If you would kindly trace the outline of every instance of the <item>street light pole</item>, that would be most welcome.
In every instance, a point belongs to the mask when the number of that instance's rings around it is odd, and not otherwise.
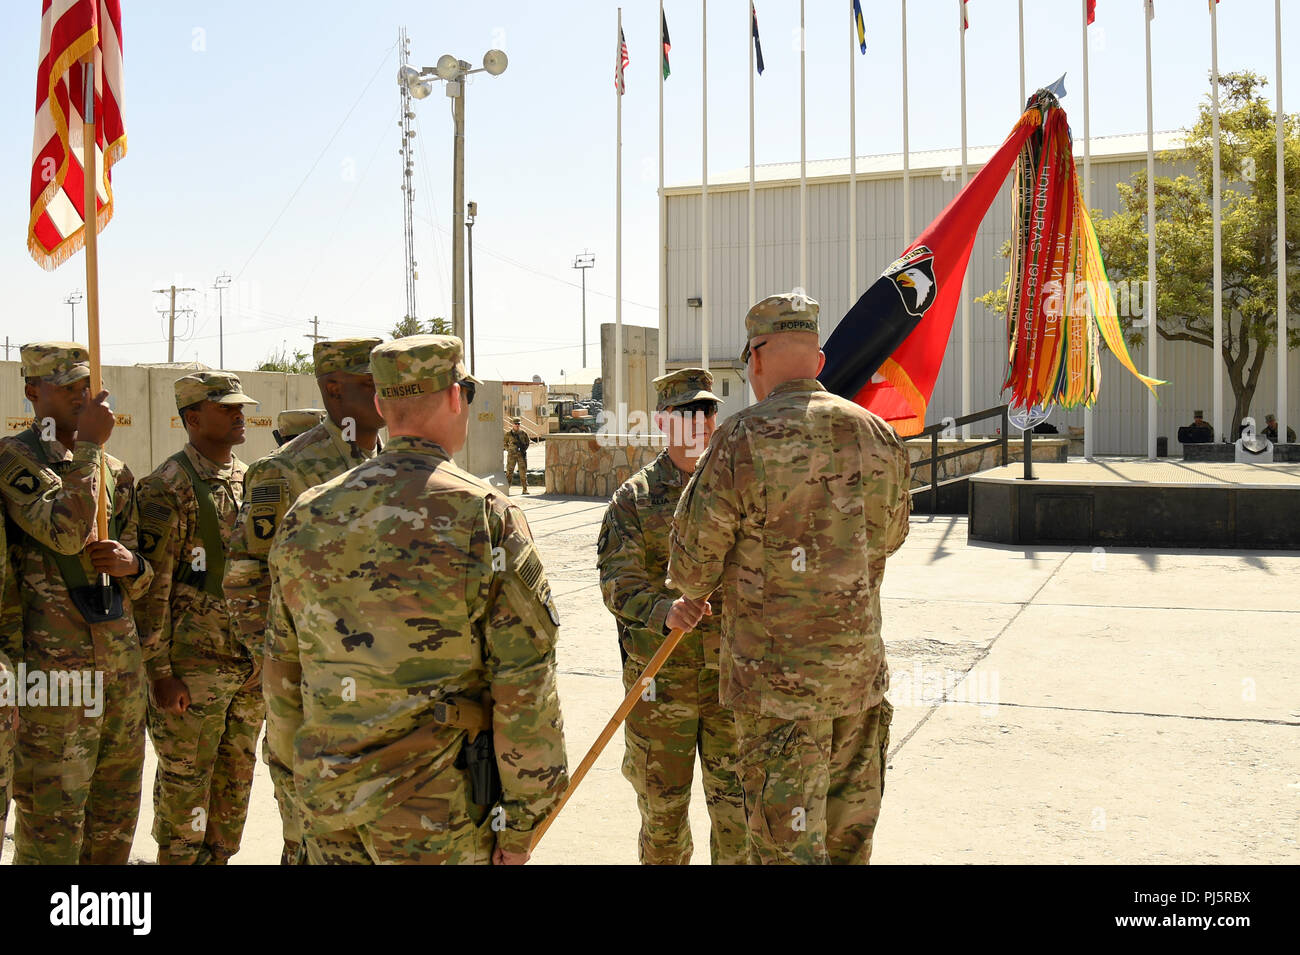
[[[71,309],[71,340],[75,342],[75,306],[83,300],[84,296],[81,290],[77,289],[72,292],[64,299],[64,303],[70,305]]]
[[[469,370],[472,375],[475,369],[474,340],[475,332],[473,298],[472,228],[475,222],[477,211],[477,202],[469,201],[468,206],[468,212],[466,223],[468,246],[468,290],[469,312],[468,336],[469,356]]]
[[[586,319],[586,309],[585,278],[586,270],[595,266],[595,255],[585,251],[584,253],[576,255],[572,267],[581,271],[582,279],[582,341],[583,345],[582,358],[582,366],[585,370],[587,366],[586,335],[587,328]]]
[[[218,291],[219,303],[219,368],[225,369],[224,356],[223,292],[231,283],[231,277],[227,271],[217,276],[212,287]]]

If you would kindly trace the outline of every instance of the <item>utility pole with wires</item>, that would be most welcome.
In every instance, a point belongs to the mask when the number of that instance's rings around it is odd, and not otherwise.
[[[304,333],[304,337],[312,339],[314,343],[326,337],[319,333],[319,320],[318,316],[313,316],[311,323],[313,327],[313,333]]]
[[[228,272],[224,272],[216,277],[212,288],[218,291],[219,305],[219,368],[225,369],[224,356],[223,302],[223,293],[231,284],[231,277]]]
[[[406,317],[408,321],[417,317],[416,289],[415,284],[418,277],[417,263],[414,257],[414,198],[412,141],[416,134],[410,89],[406,84],[399,84],[401,104],[401,116],[398,124],[402,135],[399,153],[402,157],[403,177],[404,234],[406,265],[405,275]],[[404,71],[409,67],[409,39],[403,26],[399,31],[400,69]]]
[[[192,292],[197,290],[188,287],[178,288],[173,284],[168,288],[152,290],[157,294],[167,294],[170,298],[169,307],[156,310],[161,314],[169,315],[168,330],[168,363],[174,362],[175,346],[175,321],[177,312],[176,301],[177,292]],[[179,311],[183,314],[193,314],[195,309],[184,305]]]

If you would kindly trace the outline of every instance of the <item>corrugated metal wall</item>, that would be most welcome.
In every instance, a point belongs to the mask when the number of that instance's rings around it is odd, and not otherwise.
[[[743,317],[748,308],[748,193],[744,189],[710,192],[710,358],[714,362],[737,358],[743,343]],[[932,173],[912,176],[912,236],[903,236],[901,178],[860,180],[857,185],[859,295],[957,193],[961,181]],[[849,308],[848,269],[848,183],[808,181],[808,292],[821,303],[823,340]],[[686,298],[700,295],[700,200],[698,194],[668,195],[668,362],[698,362],[700,355],[699,309],[686,306]],[[795,287],[799,278],[799,190],[797,185],[781,184],[755,190],[757,297]],[[1212,414],[1212,369],[1210,349],[1195,344],[1160,341],[1158,376],[1172,382],[1160,390],[1157,434],[1169,436],[1170,454],[1179,455],[1176,428],[1191,421],[1195,407]],[[1094,412],[1095,448],[1098,454],[1144,454],[1146,450],[1147,392],[1112,356],[1102,355],[1102,392]],[[971,308],[972,411],[1000,403],[1006,360],[1004,321],[973,301]],[[1010,236],[1011,209],[1009,188],[995,201],[976,240],[968,273],[971,299],[1000,285],[1006,269],[998,250]],[[961,335],[959,310],[929,410],[930,424],[961,413]],[[1092,160],[1091,206],[1111,214],[1119,205],[1117,186],[1145,167],[1145,159],[1102,159]],[[1276,411],[1276,354],[1269,352],[1251,410],[1262,426],[1264,414]],[[1300,422],[1300,352],[1289,355],[1290,423]],[[1051,420],[1059,428],[1083,425],[1083,411],[1056,412]],[[1189,169],[1157,160],[1157,175],[1175,175]],[[1230,419],[1234,404],[1225,372],[1224,419]],[[1145,348],[1132,351],[1139,370],[1147,371]]]

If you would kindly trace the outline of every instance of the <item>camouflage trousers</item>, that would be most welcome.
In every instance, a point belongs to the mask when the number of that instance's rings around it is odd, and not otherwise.
[[[90,627],[94,658],[78,662],[103,674],[102,698],[90,714],[85,706],[24,706],[20,714],[14,773],[15,827],[15,864],[127,864],[139,813],[143,767],[146,696],[141,652],[135,630],[125,619]],[[61,655],[44,655],[29,634],[24,650],[28,674],[40,669],[47,673],[76,668]]]
[[[836,719],[788,721],[737,712],[738,760],[750,836],[750,862],[756,864],[869,864],[874,831],[879,816],[893,707],[884,701],[866,712]]]
[[[239,849],[247,813],[256,759],[256,743],[265,713],[260,678],[251,681],[248,660],[208,655],[177,646],[172,654],[172,674],[186,684],[192,703],[181,716],[164,713],[150,702],[148,716],[149,731],[159,761],[154,781],[154,822],[152,834],[159,847],[159,864],[225,864]]]
[[[292,771],[286,769],[272,759],[268,740],[264,736],[262,748],[263,758],[268,767],[282,824],[283,845],[280,865],[296,865],[305,863],[305,854],[299,810],[295,806],[296,795]]]
[[[2,841],[7,819],[9,803],[12,796],[13,768],[13,753],[15,744],[17,713],[17,707],[12,705],[0,705],[0,841]],[[0,681],[7,681],[16,694],[16,675],[8,666],[4,655],[0,653]]]
[[[522,491],[527,492],[527,463],[525,455],[517,451],[507,450],[506,480],[507,488],[512,482],[516,467],[518,470]]]
[[[700,759],[703,786],[710,819],[710,859],[713,864],[745,864],[747,860],[747,836],[742,791],[735,767],[736,733],[733,712],[719,703],[719,671],[710,668],[664,668],[655,676],[653,699],[648,699],[648,690],[626,720],[623,773],[636,791],[641,823],[637,853],[642,864],[689,865],[693,849],[688,813],[696,754]],[[623,676],[625,691],[630,691],[645,667],[643,662],[631,656],[625,661]]]
[[[321,830],[318,823],[304,826],[307,863],[313,865],[457,864],[464,865],[489,865],[495,845],[494,817],[468,800],[468,781],[460,770],[453,770],[455,777],[434,778],[409,798],[371,822],[340,830]]]

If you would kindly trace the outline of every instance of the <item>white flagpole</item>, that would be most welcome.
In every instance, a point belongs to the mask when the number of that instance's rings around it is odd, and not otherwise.
[[[963,273],[961,296],[962,378],[961,411],[963,416],[972,413],[971,400],[972,393],[971,382],[970,300],[968,285],[968,267]],[[962,187],[966,186],[968,179],[965,33],[965,19],[964,0],[957,0],[960,38],[960,74],[961,139]],[[970,424],[963,424],[961,430],[962,440],[970,440]]]
[[[800,0],[800,193],[800,287],[807,289],[807,192],[806,169],[806,78],[805,74],[806,44],[804,0]]]
[[[850,229],[849,252],[849,302],[850,308],[856,301],[858,296],[857,287],[857,231],[856,198],[856,119],[855,96],[856,20],[852,5],[853,0],[849,0],[849,7],[851,22],[849,50],[850,80],[849,88],[850,136],[849,224]]]
[[[1026,99],[1025,70],[1024,27],[1024,11],[1023,0],[1018,0],[1019,34],[1019,84],[1020,96],[1018,107],[1023,113]],[[1086,75],[1086,55],[1085,57],[1085,77]]]
[[[1224,434],[1223,405],[1223,380],[1222,275],[1221,177],[1219,87],[1217,65],[1217,4],[1210,0],[1209,5],[1212,47],[1212,211],[1213,233],[1213,270],[1212,425],[1217,440],[1221,440]]]
[[[1083,187],[1083,202],[1086,210],[1091,210],[1090,199],[1091,178],[1090,165],[1090,118],[1089,43],[1087,13],[1087,0],[1080,0],[1082,12],[1083,96],[1084,162]],[[1093,408],[1089,406],[1084,408],[1084,456],[1086,460],[1092,460],[1094,456],[1094,429]],[[1023,85],[1023,31],[1022,34],[1022,105],[1024,96]]]
[[[901,16],[902,110],[903,114],[902,131],[903,175],[902,179],[903,199],[903,246],[909,245],[913,238],[911,222],[910,167],[909,132],[907,32],[906,0],[900,0]]]
[[[1287,361],[1288,355],[1287,326],[1288,308],[1285,237],[1286,225],[1284,147],[1284,120],[1282,88],[1281,0],[1275,0],[1276,72],[1276,154],[1277,170],[1278,303],[1277,388],[1277,416],[1279,443],[1287,443],[1288,402]]]
[[[1151,0],[1147,0],[1145,22],[1146,84],[1147,137],[1147,220],[1148,242],[1148,287],[1146,299],[1148,377],[1157,378],[1157,343],[1158,339],[1156,299],[1157,289],[1156,262],[1156,239],[1155,186],[1152,79],[1151,36]],[[1147,432],[1148,458],[1156,461],[1157,417],[1156,397],[1152,393],[1148,398]]]
[[[709,264],[710,242],[708,216],[708,169],[707,154],[708,150],[707,89],[707,0],[702,0],[702,173],[701,206],[701,366],[706,372],[709,368],[709,332],[710,318]]]
[[[666,254],[667,239],[666,230],[666,198],[664,190],[664,120],[663,26],[664,22],[663,1],[659,5],[661,34],[660,41],[660,67],[658,71],[658,119],[659,123],[658,148],[659,241],[658,251],[660,295],[660,323],[658,355],[658,375],[663,376],[666,372],[666,364],[668,317],[668,300]]]
[[[624,420],[623,366],[624,360],[622,345],[622,231],[621,227],[622,219],[621,203],[622,195],[622,142],[621,138],[622,116],[622,91],[616,87],[617,112],[616,129],[616,240],[615,277],[616,289],[615,300],[614,375],[615,416],[620,425],[619,432],[625,431]],[[623,40],[623,34],[621,26],[621,6],[618,10],[618,30],[616,56],[620,77],[622,73],[621,63]]]

